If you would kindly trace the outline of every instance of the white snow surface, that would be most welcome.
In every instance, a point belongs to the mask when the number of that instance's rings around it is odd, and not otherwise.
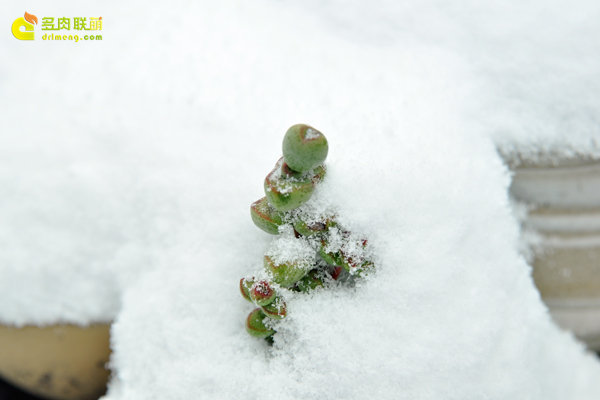
[[[270,257],[275,264],[279,264],[291,262],[295,262],[301,265],[312,265],[316,260],[316,253],[313,248],[306,239],[302,238],[297,239],[294,235],[293,228],[289,224],[280,227],[281,233],[275,237],[276,239],[271,242],[264,254]]]
[[[0,321],[13,324],[84,323],[116,319],[112,333],[114,376],[105,400],[217,398],[338,399],[600,399],[600,364],[567,334],[554,326],[532,283],[529,268],[519,253],[518,226],[512,215],[507,193],[510,177],[497,151],[534,157],[539,152],[597,157],[600,51],[599,4],[590,2],[369,2],[308,1],[300,3],[261,0],[244,3],[219,2],[119,3],[33,2],[27,11],[40,16],[103,15],[103,42],[85,43],[1,40],[0,89],[0,188]],[[309,123],[329,138],[328,174],[317,194],[330,200],[344,226],[367,236],[377,259],[377,272],[352,288],[341,286],[288,300],[288,316],[278,327],[273,348],[245,333],[243,323],[252,308],[238,293],[238,281],[259,266],[272,238],[252,225],[248,205],[263,195],[263,180],[280,155],[284,130],[298,122]],[[22,4],[4,7],[11,19],[23,15]]]

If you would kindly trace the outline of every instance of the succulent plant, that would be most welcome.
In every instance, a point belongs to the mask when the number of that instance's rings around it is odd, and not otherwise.
[[[284,137],[282,148],[285,161],[288,166],[294,171],[303,172],[309,171],[325,161],[328,153],[328,142],[324,135],[319,131],[305,124],[297,124],[289,128]]]
[[[271,303],[275,300],[276,294],[275,290],[271,286],[268,281],[262,280],[253,284],[249,291],[249,295],[252,301],[256,304],[260,306],[265,306]]]
[[[315,189],[315,185],[321,181],[325,174],[325,169],[322,165],[303,174],[290,174],[283,170],[284,164],[282,157],[276,164],[273,170],[266,177],[264,183],[264,189],[267,201],[274,209],[280,212],[289,211],[297,208],[310,199]]]
[[[301,235],[307,237],[313,236],[326,233],[329,228],[336,225],[332,217],[325,219],[327,220],[308,223],[301,218],[297,218],[293,223],[294,229]]]
[[[249,334],[256,337],[262,338],[266,338],[274,334],[276,332],[264,324],[264,321],[267,317],[261,308],[255,308],[248,316],[246,322],[246,329]]]
[[[367,245],[367,239],[357,239],[351,238],[349,232],[343,232],[343,244],[340,249],[333,251],[329,249],[328,241],[325,237],[320,240],[319,253],[320,257],[330,265],[341,267],[352,275],[359,275],[370,270],[373,264],[370,260],[364,258],[362,254],[348,254],[344,249],[344,244],[349,247],[355,248],[354,253],[358,249],[362,248],[364,250]]]
[[[324,287],[324,280],[322,276],[320,276],[320,271],[317,269],[313,269],[306,275],[295,284],[295,289],[302,292],[308,292],[317,288],[318,287]]]
[[[250,205],[251,217],[256,226],[268,233],[277,235],[283,232],[294,233],[291,239],[294,246],[299,245],[302,252],[308,249],[310,256],[282,259],[268,252],[264,255],[263,266],[268,279],[242,278],[239,283],[241,296],[258,307],[247,316],[246,329],[250,335],[265,339],[272,344],[275,331],[267,321],[281,320],[287,316],[287,306],[284,297],[287,290],[305,293],[320,287],[326,287],[331,281],[351,279],[375,268],[373,263],[363,254],[367,244],[366,240],[358,239],[339,227],[333,217],[313,217],[306,219],[293,211],[308,201],[319,183],[323,180],[326,173],[324,162],[328,152],[328,141],[321,132],[307,125],[299,124],[288,128],[283,141],[283,157],[278,160],[274,168],[266,177],[264,183],[265,196]],[[322,261],[315,258],[317,253]]]
[[[256,226],[268,233],[273,234],[278,234],[278,228],[283,222],[281,216],[281,214],[270,205],[265,196],[251,204],[250,211],[251,209],[251,217]]]
[[[312,266],[311,265],[301,261],[281,262],[275,262],[270,256],[266,255],[264,257],[264,266],[271,276],[274,282],[283,287],[291,287],[299,280],[306,275],[306,274]]]
[[[239,285],[241,294],[247,301],[252,302],[252,298],[250,296],[250,290],[253,284],[254,284],[254,280],[252,279],[242,278]]]
[[[274,301],[266,305],[261,307],[264,314],[268,317],[274,319],[282,319],[286,317],[287,313],[287,307],[285,301],[281,297],[277,297]]]

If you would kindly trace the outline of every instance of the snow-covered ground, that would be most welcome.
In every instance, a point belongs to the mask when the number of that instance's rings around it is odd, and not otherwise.
[[[509,173],[497,153],[534,157],[538,152],[600,156],[598,109],[600,105],[598,3],[520,2],[367,2],[310,1],[299,3],[261,0],[254,2],[97,3],[84,5],[71,1],[31,4],[27,11],[42,16],[103,15],[104,24],[102,43],[21,42],[5,35],[0,42],[0,109],[0,246],[0,321],[15,324],[116,320],[113,331],[113,381],[106,399],[273,398],[591,399],[600,397],[600,364],[569,336],[554,327],[531,281],[530,270],[518,252],[518,225],[512,216],[508,198]],[[293,299],[272,348],[246,334],[242,325],[249,308],[237,291],[238,279],[257,269],[272,238],[251,224],[248,205],[263,195],[262,181],[279,157],[284,130],[300,121],[319,128],[329,139],[328,175],[315,197],[328,199],[356,232],[365,232],[378,255],[378,272],[354,289],[340,288]],[[21,4],[4,7],[9,21],[22,15]]]

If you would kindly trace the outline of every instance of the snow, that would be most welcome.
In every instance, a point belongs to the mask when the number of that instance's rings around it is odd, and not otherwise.
[[[76,5],[71,1],[31,4],[28,12],[38,15],[103,15],[105,37],[101,43],[23,43],[4,38],[0,43],[4,61],[0,66],[0,160],[1,322],[14,324],[85,323],[115,319],[112,334],[114,376],[106,399],[258,398],[266,393],[272,398],[566,399],[597,399],[600,395],[600,364],[566,333],[555,328],[533,285],[528,267],[519,252],[519,231],[506,193],[511,178],[496,149],[508,157],[538,158],[539,154],[598,156],[598,79],[598,4],[581,2],[567,5],[537,1],[515,3],[443,2],[306,2],[296,4],[263,0],[251,3],[173,3],[149,6],[146,2]],[[249,307],[238,291],[239,279],[255,271],[274,238],[253,226],[247,208],[263,194],[263,181],[281,154],[281,141],[288,126],[302,122],[312,125],[328,138],[327,177],[314,194],[317,211],[329,214],[331,205],[341,225],[368,238],[378,269],[352,287],[340,285],[287,299],[288,317],[279,324],[273,347],[246,334],[243,324]],[[22,16],[21,6],[9,5],[5,15]]]
[[[305,140],[310,140],[315,139],[321,137],[320,132],[311,128],[307,128],[305,134]]]
[[[477,97],[472,100],[469,119],[480,125],[480,130],[491,135],[500,151],[510,163],[533,162],[553,163],[558,158],[587,157],[600,159],[600,118],[596,110],[600,107],[598,72],[600,68],[600,38],[597,21],[600,16],[600,8],[597,2],[586,0],[567,2],[562,0],[496,1],[481,2],[474,0],[456,2],[438,1],[378,1],[374,6],[367,6],[361,1],[323,1],[314,0],[301,3],[332,31],[336,30],[350,39],[366,45],[376,43],[381,47],[398,48],[403,52],[416,42],[435,49],[444,49],[457,55],[467,62],[471,73],[468,81],[459,84],[479,85]],[[446,68],[446,62],[437,67]]]
[[[310,244],[307,239],[302,238],[296,239],[293,230],[289,224],[281,227],[282,232],[278,235],[276,240],[272,241],[264,254],[271,258],[275,264],[279,264],[291,262],[297,262],[302,265],[312,265],[316,260],[316,254],[313,247]]]

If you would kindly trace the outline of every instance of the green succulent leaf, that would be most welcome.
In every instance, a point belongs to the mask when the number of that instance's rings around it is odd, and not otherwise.
[[[276,296],[276,292],[267,281],[261,280],[253,284],[249,291],[249,295],[252,301],[259,306],[265,306],[269,304],[275,300]]]
[[[269,204],[266,197],[264,197],[251,204],[250,210],[252,219],[256,226],[268,233],[273,234],[278,234],[278,227],[283,224],[281,213],[279,212]]]
[[[315,185],[310,175],[303,175],[299,178],[295,177],[286,176],[282,174],[281,170],[283,163],[283,159],[280,159],[274,168],[265,179],[264,184],[264,191],[269,204],[279,212],[289,211],[300,206],[310,199],[314,191]]]
[[[289,128],[286,133],[282,145],[283,154],[286,164],[292,169],[299,172],[305,172],[310,170],[323,163],[327,156],[328,152],[328,142],[324,135],[319,131],[305,124],[296,124]]]
[[[284,319],[287,315],[287,306],[285,302],[281,297],[277,297],[273,302],[267,305],[261,307],[262,310],[267,317],[274,319]]]
[[[274,262],[272,258],[266,255],[264,257],[264,266],[271,276],[274,282],[283,287],[291,287],[307,273],[308,271],[307,265],[300,262],[294,262],[278,263]]]
[[[264,324],[264,321],[267,316],[265,314],[260,308],[256,308],[249,314],[246,320],[246,329],[249,334],[255,337],[262,338],[266,338],[274,334],[276,332]]]
[[[254,279],[242,278],[240,281],[239,286],[241,295],[245,299],[250,302],[252,302],[252,298],[250,296],[250,290],[253,284],[254,284]]]

